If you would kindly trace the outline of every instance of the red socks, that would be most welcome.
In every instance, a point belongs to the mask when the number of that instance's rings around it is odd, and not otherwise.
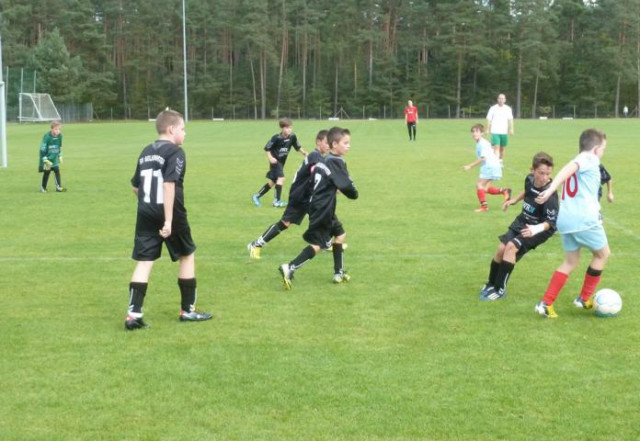
[[[599,283],[601,278],[600,274],[596,275],[591,274],[587,270],[583,284],[580,295],[581,299],[586,302],[591,296],[595,291],[596,288]]]
[[[487,191],[490,195],[501,195],[502,193],[502,189],[500,188],[493,187],[489,187]]]
[[[550,281],[547,289],[542,300],[545,304],[550,305],[554,303],[560,291],[568,279],[568,275],[564,273],[560,272],[556,270],[553,275]]]
[[[486,205],[486,199],[485,190],[481,189],[477,189],[477,196],[479,201],[481,205]]]

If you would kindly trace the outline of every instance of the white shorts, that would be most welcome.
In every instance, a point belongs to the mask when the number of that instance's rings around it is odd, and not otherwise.
[[[592,251],[597,251],[604,248],[609,244],[602,224],[586,230],[572,233],[560,234],[564,251],[575,251],[582,247],[585,247]]]

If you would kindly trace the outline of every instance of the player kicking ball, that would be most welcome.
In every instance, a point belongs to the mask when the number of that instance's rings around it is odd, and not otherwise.
[[[546,153],[540,152],[533,157],[531,172],[524,180],[524,190],[514,198],[503,202],[503,212],[510,206],[522,201],[522,211],[514,220],[505,234],[499,236],[500,244],[491,262],[488,279],[481,291],[480,299],[486,301],[492,301],[500,299],[506,296],[506,290],[508,281],[516,263],[528,252],[536,248],[548,240],[556,230],[556,220],[558,213],[558,201],[557,194],[553,193],[545,202],[539,203],[535,199],[552,184],[551,174],[553,167],[553,158]]]

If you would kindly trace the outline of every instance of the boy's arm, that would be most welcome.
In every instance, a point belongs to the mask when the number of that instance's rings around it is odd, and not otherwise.
[[[463,166],[464,171],[468,171],[474,167],[484,162],[486,158],[482,157],[475,160],[475,161],[467,165]]]
[[[331,177],[338,190],[350,199],[357,199],[359,195],[356,187],[347,170],[345,161],[340,160],[335,160],[326,164],[331,171]]]
[[[508,120],[509,128],[509,133],[510,135],[514,135],[514,119],[512,118]]]
[[[278,162],[276,158],[272,155],[270,151],[265,151],[266,156],[270,164],[275,164]]]
[[[309,153],[302,147],[301,146],[298,150],[302,155],[306,157]]]
[[[503,211],[507,211],[508,207],[512,205],[514,205],[523,200],[525,195],[525,191],[523,191],[514,198],[509,199],[503,203],[502,209]]]
[[[564,166],[559,172],[553,180],[548,188],[539,194],[539,196],[535,199],[536,203],[542,204],[548,200],[556,191],[558,187],[562,184],[579,169],[578,165],[575,161],[571,161]]]
[[[159,230],[159,234],[164,238],[166,238],[170,236],[172,232],[172,225],[173,211],[175,196],[175,182],[163,182],[163,194],[164,217],[165,219],[164,224],[161,230]]]
[[[612,188],[612,180],[610,179],[606,182],[607,190],[607,199],[610,203],[614,201],[614,196]]]

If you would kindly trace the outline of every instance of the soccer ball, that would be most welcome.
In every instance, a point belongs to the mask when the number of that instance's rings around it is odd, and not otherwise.
[[[598,291],[594,296],[594,307],[596,316],[601,317],[613,317],[617,316],[622,307],[622,300],[619,294],[615,291],[611,289],[606,288]]]

